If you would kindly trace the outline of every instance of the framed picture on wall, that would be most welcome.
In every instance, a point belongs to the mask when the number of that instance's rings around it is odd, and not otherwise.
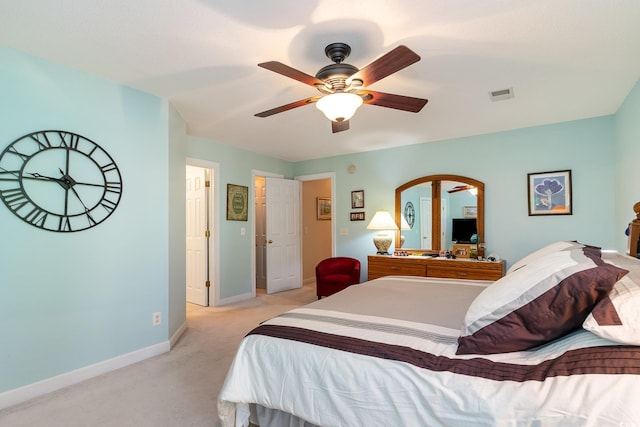
[[[227,184],[227,213],[226,220],[244,221],[248,221],[248,187],[239,185]]]
[[[365,212],[351,212],[350,215],[350,220],[353,221],[364,221],[365,219]]]
[[[572,195],[571,170],[565,170],[563,171],[558,171],[535,173],[528,173],[528,208],[530,216],[545,215],[572,215]]]
[[[364,208],[364,190],[357,190],[351,192],[351,197],[352,209],[360,209]]]
[[[331,198],[323,197],[316,197],[317,211],[317,220],[331,220]]]
[[[476,218],[477,216],[477,206],[464,206],[463,209],[463,217],[466,218]]]

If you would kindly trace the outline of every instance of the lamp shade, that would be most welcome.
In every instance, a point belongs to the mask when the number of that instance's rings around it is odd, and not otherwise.
[[[391,215],[388,211],[377,211],[367,227],[367,229],[372,230],[398,230],[398,227],[395,222]]]
[[[330,121],[339,121],[348,120],[352,117],[363,102],[361,97],[352,93],[332,93],[334,94],[326,95],[316,102],[316,106]]]
[[[400,229],[403,230],[410,230],[411,228],[406,220],[404,215],[401,215],[401,224]],[[405,236],[401,234],[400,237],[400,247],[404,247],[405,240],[406,240]]]
[[[411,228],[406,220],[404,215],[401,215],[401,225],[400,229],[403,230],[410,230]]]

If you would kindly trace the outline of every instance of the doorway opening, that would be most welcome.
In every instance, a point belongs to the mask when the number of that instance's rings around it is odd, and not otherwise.
[[[321,260],[332,257],[333,253],[334,241],[332,230],[333,218],[333,201],[331,189],[332,178],[321,178],[323,179],[305,180],[302,183],[302,225],[303,281],[304,284],[315,285],[315,267]],[[331,200],[332,213],[327,220],[325,215],[320,215],[318,204],[320,200],[325,200],[327,199]]]

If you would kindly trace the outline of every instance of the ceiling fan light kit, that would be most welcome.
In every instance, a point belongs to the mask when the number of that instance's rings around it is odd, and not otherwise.
[[[314,77],[277,61],[273,61],[257,64],[261,67],[314,87],[325,96],[311,97],[255,114],[258,117],[266,117],[295,108],[314,103],[319,110],[332,122],[332,133],[344,131],[349,129],[349,120],[363,103],[378,106],[416,113],[420,111],[429,100],[418,98],[372,91],[364,88],[420,60],[418,55],[405,46],[399,46],[374,61],[360,70],[352,65],[343,62],[351,51],[350,46],[344,43],[332,43],[325,48],[325,55],[335,63],[322,67]]]
[[[359,96],[353,93],[334,93],[323,97],[317,101],[316,106],[329,120],[338,122],[351,119],[351,118],[359,107],[363,104],[363,99]]]

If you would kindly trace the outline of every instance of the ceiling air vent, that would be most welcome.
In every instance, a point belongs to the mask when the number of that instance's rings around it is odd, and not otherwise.
[[[511,88],[506,88],[508,89],[504,89],[492,91],[489,92],[490,96],[491,101],[498,101],[510,99],[514,97],[513,89]]]

